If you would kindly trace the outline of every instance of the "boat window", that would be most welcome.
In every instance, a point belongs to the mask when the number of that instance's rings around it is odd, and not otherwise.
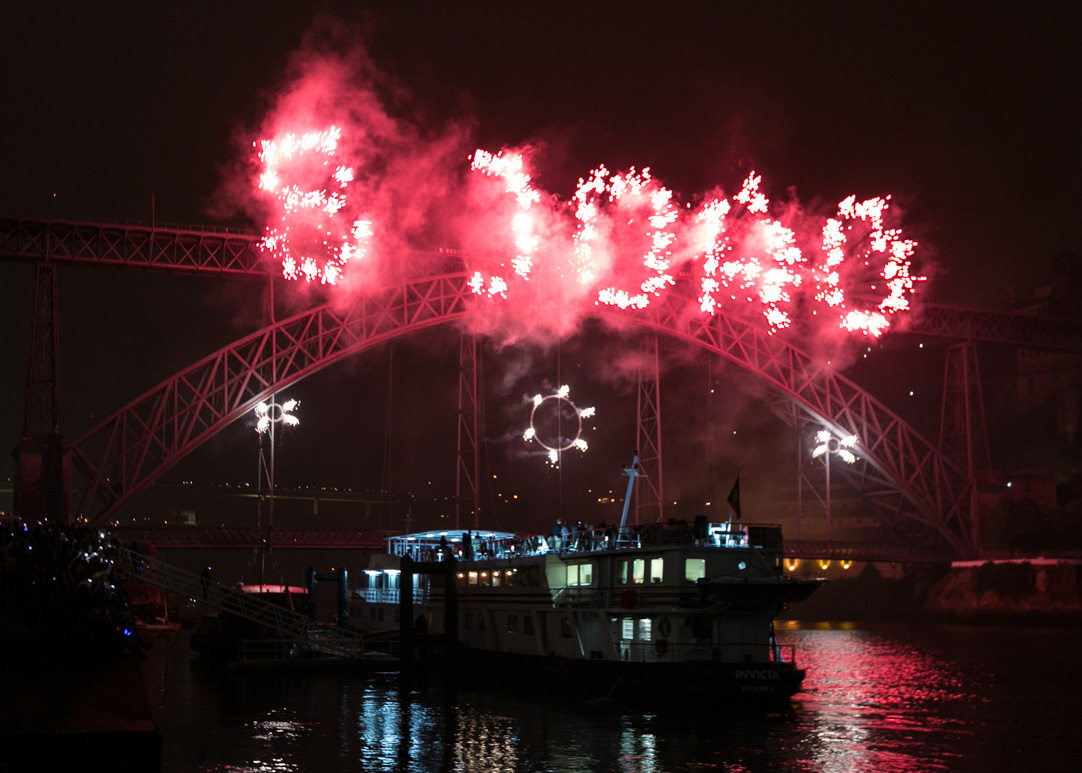
[[[571,624],[569,620],[566,616],[561,616],[561,636],[564,638],[572,638],[572,631]]]
[[[479,614],[477,617],[477,627],[478,631],[486,631],[485,618],[483,614]]]
[[[645,559],[635,559],[633,562],[632,580],[634,584],[641,584],[645,582]]]
[[[501,570],[494,570],[492,573],[492,580],[491,582],[492,586],[500,586],[503,579]]]
[[[528,582],[529,586],[534,587],[540,586],[540,566],[536,564],[529,566],[528,575],[529,575]]]
[[[518,632],[518,616],[515,614],[507,614],[507,632],[510,634],[514,634]]]
[[[468,583],[470,586],[474,586],[478,585],[479,577],[479,573],[475,571],[470,571],[468,574]]]
[[[635,631],[635,619],[627,617],[622,619],[622,628],[621,637],[625,640],[633,640]]]
[[[701,558],[688,558],[685,562],[685,580],[688,582],[694,582],[705,577],[705,559]]]
[[[490,586],[492,583],[490,573],[486,571],[480,572],[480,584],[483,586]]]
[[[628,560],[622,560],[619,562],[618,575],[618,580],[619,584],[627,584],[628,580]]]
[[[526,635],[534,635],[535,632],[533,618],[529,615],[523,617],[523,633]]]
[[[586,586],[592,584],[592,563],[584,563],[580,564],[572,564],[567,566],[567,586]]]
[[[464,573],[458,571],[457,576],[457,586],[462,587],[466,585],[466,577]]]
[[[663,579],[663,575],[664,559],[659,557],[650,560],[650,583],[661,583]]]
[[[652,632],[652,620],[649,618],[640,618],[638,621],[638,639],[641,641],[650,641]]]

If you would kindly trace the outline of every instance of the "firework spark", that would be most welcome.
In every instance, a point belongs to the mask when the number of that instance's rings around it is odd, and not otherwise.
[[[260,164],[259,189],[273,195],[278,207],[278,223],[267,227],[259,248],[281,262],[283,277],[334,285],[338,282],[347,262],[364,257],[372,232],[371,222],[364,219],[349,219],[344,216],[347,199],[346,191],[355,178],[352,167],[333,163],[342,131],[333,126],[323,131],[314,131],[299,135],[288,134],[258,143]]]
[[[877,337],[889,328],[893,315],[908,310],[917,284],[925,279],[912,269],[916,243],[888,224],[890,196],[859,201],[853,195],[840,202],[833,217],[818,218],[790,205],[774,210],[761,176],[752,171],[735,194],[710,196],[696,206],[678,205],[674,193],[656,180],[648,169],[612,173],[602,164],[580,179],[569,202],[538,191],[523,152],[506,149],[495,154],[478,148],[470,157],[471,185],[487,185],[485,218],[497,230],[484,232],[492,243],[509,245],[510,255],[493,248],[491,257],[465,256],[476,263],[468,283],[478,297],[506,301],[514,307],[532,303],[570,303],[573,299],[630,310],[642,309],[676,285],[678,276],[691,276],[702,314],[751,308],[757,310],[771,334],[817,317],[843,330]],[[259,189],[273,197],[279,213],[276,223],[267,227],[261,248],[280,262],[285,277],[336,285],[350,265],[367,256],[377,225],[360,211],[353,167],[339,156],[343,130],[334,126],[321,131],[282,135],[256,144],[260,163]]]

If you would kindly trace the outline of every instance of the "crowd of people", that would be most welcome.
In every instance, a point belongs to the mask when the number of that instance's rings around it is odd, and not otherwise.
[[[147,645],[138,637],[131,602],[117,575],[115,565],[118,543],[109,534],[82,524],[27,523],[15,520],[0,522],[0,653],[10,658],[47,660],[59,666],[85,667],[142,655]]]

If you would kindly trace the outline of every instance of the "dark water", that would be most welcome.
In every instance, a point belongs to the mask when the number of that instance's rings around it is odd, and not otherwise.
[[[447,688],[439,679],[403,685],[396,676],[280,673],[224,674],[191,662],[185,630],[172,641],[159,641],[145,664],[156,720],[164,738],[163,771],[687,771],[1082,771],[1082,717],[1077,694],[1082,687],[1082,630],[990,627],[783,624],[778,638],[798,646],[798,659],[809,671],[804,691],[792,701],[790,710],[749,712],[730,705],[688,706],[672,702],[624,702],[564,696],[558,689],[522,691],[501,686]]]

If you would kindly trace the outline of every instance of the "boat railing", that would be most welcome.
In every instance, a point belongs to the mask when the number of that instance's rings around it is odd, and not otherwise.
[[[620,659],[626,662],[730,662],[738,663],[744,660],[749,645],[741,644],[696,644],[670,643],[662,638],[654,641],[640,642],[619,642],[618,649]],[[772,663],[796,664],[796,645],[769,644],[766,651],[768,661]]]
[[[397,589],[379,588],[358,588],[353,591],[354,596],[370,603],[399,604],[401,591]],[[427,587],[413,589],[413,604],[429,604],[431,594]]]
[[[589,553],[616,550],[631,550],[677,544],[724,548],[758,547],[752,538],[756,525],[728,522],[689,525],[685,520],[621,527],[602,527],[572,531],[567,535],[513,535],[509,534],[487,535],[483,532],[470,535],[466,545],[466,533],[443,532],[423,536],[395,537],[388,541],[388,551],[393,555],[407,555],[416,560],[441,561],[450,554],[460,560],[505,559],[554,553],[565,554]]]

